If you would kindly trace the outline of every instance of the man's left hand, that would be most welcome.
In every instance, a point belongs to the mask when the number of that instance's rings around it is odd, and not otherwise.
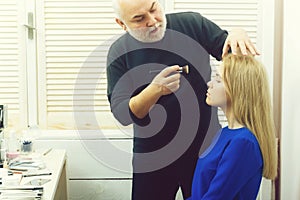
[[[248,51],[253,55],[261,55],[251,41],[246,32],[244,29],[233,29],[228,35],[223,47],[222,57],[223,57],[227,54],[228,54],[229,49],[231,48],[232,54],[236,55],[237,53],[237,48],[239,47],[243,55],[247,55],[248,54],[247,51]]]

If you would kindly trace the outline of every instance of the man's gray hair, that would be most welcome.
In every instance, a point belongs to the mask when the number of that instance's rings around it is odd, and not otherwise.
[[[120,18],[121,20],[121,15],[120,4],[120,0],[112,0],[112,4],[114,11],[116,15],[116,17]]]
[[[120,1],[122,0],[112,0],[112,5],[117,18],[122,19],[122,15],[120,7]],[[157,1],[161,3],[165,1],[163,0],[159,0]]]

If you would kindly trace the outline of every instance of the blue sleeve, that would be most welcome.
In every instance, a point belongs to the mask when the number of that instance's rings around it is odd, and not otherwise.
[[[241,138],[238,138],[230,142],[230,143],[225,150],[217,168],[216,173],[209,186],[208,192],[204,194],[202,200],[208,200],[233,199],[234,197],[245,183],[247,183],[252,176],[261,168],[262,164],[262,159],[258,143]]]

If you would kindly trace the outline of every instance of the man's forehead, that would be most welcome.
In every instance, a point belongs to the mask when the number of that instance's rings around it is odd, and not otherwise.
[[[146,12],[150,10],[158,3],[157,0],[121,0],[120,2],[120,6],[123,11],[125,12],[124,14],[128,16],[126,17],[133,18],[137,15],[141,15]]]

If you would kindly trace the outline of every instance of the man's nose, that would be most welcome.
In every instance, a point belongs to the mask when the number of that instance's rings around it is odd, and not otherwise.
[[[150,27],[154,26],[157,22],[156,16],[155,15],[149,14],[149,18],[147,19],[149,19],[147,23],[147,26]]]

